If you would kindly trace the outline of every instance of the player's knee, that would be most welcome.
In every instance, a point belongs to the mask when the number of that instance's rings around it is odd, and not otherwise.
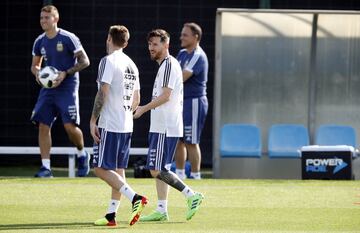
[[[65,130],[68,134],[72,133],[73,130],[74,132],[75,125],[67,123],[66,123],[63,125]]]
[[[77,147],[81,147],[83,146],[81,145],[83,140],[82,138],[83,138],[82,132],[76,125],[72,124],[64,124],[64,127],[67,134],[70,140],[71,141],[76,144]],[[83,148],[79,148],[81,149]]]
[[[71,123],[67,123],[63,125],[65,126],[64,127],[67,133],[72,134],[78,133],[76,132],[79,130],[80,130],[77,126]]]
[[[39,134],[42,135],[49,135],[50,133],[50,127],[47,125],[40,123],[39,126]]]
[[[183,140],[179,139],[177,143],[177,148],[184,147],[185,147],[185,144]]]
[[[95,167],[94,170],[95,175],[100,178],[102,177],[104,170],[103,168],[99,167]]]

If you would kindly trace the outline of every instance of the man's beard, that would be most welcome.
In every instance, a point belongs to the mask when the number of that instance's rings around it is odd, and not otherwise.
[[[151,60],[155,60],[155,61],[159,59],[161,57],[161,53],[159,52],[157,53],[152,53],[154,54],[150,53],[150,56]]]

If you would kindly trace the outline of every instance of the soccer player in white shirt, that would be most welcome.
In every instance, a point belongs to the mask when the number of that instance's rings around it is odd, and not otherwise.
[[[90,122],[90,128],[91,134],[94,140],[94,166],[95,174],[107,183],[112,187],[112,196],[107,213],[104,218],[99,219],[95,221],[95,225],[99,225],[116,226],[116,213],[119,207],[121,194],[128,198],[132,203],[132,212],[129,224],[132,225],[138,221],[143,208],[148,202],[147,198],[137,194],[125,181],[125,174],[124,170],[128,164],[131,136],[133,129],[133,113],[140,101],[140,94],[139,73],[135,64],[127,55],[123,53],[123,49],[127,46],[130,35],[128,30],[125,26],[119,25],[110,26],[106,42],[108,55],[103,58],[100,62],[97,80],[98,86],[98,91],[94,101],[94,105]],[[99,117],[98,126],[96,123]]]
[[[167,208],[167,202],[169,185],[182,193],[187,199],[187,203],[188,207],[185,219],[190,220],[197,211],[204,197],[201,193],[196,193],[180,179],[177,175],[170,171],[170,167],[178,140],[183,134],[182,108],[183,102],[183,89],[182,72],[179,62],[168,52],[170,38],[169,34],[165,31],[161,29],[157,29],[150,32],[147,37],[149,51],[151,59],[156,61],[160,66],[154,84],[152,96],[152,101],[143,106],[138,106],[133,118],[137,119],[146,112],[151,110],[150,128],[149,137],[149,150],[147,160],[147,167],[150,171],[151,175],[156,179],[156,186],[158,198],[158,202],[156,210],[149,215],[141,217],[139,221],[167,221],[169,218]]]

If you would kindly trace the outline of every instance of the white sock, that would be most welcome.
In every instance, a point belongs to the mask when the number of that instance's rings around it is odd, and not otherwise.
[[[194,195],[195,194],[194,192],[190,187],[186,186],[185,187],[181,193],[187,198],[188,198]]]
[[[42,162],[42,166],[50,170],[50,159],[43,159],[41,160]]]
[[[80,150],[77,150],[77,156],[78,158],[83,156],[87,156],[86,155],[84,148]]]
[[[193,177],[193,179],[201,179],[201,173],[199,172],[191,172],[191,177]]]
[[[116,200],[112,199],[109,204],[108,210],[107,213],[117,213],[118,209],[120,205],[120,200]]]
[[[186,179],[185,169],[176,169],[176,174],[179,178],[183,180]]]
[[[124,195],[130,200],[131,203],[136,193],[134,191],[129,185],[125,183],[120,189],[119,191]]]
[[[163,214],[163,213],[167,213],[167,202],[169,201],[165,200],[158,200],[158,202],[156,210],[157,211]]]

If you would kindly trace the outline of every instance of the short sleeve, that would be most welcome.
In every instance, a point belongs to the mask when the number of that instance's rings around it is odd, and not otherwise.
[[[40,49],[40,46],[41,40],[39,36],[34,42],[32,51],[32,55],[35,56],[42,56]]]
[[[191,59],[187,66],[186,65],[185,70],[189,71],[196,75],[200,73],[204,70],[205,63],[203,57],[199,55],[201,54],[196,53]]]
[[[163,81],[162,87],[166,87],[171,89],[175,89],[174,88],[177,82],[178,77],[182,77],[182,74],[177,71],[174,66],[177,64],[171,64],[174,62],[178,62],[175,60],[171,60],[170,58],[166,60],[165,68],[164,72]]]
[[[73,33],[69,33],[68,36],[69,40],[68,42],[69,50],[73,52],[74,54],[79,51],[83,50],[83,48],[79,38],[74,34]]]
[[[113,70],[112,65],[108,58],[107,57],[103,57],[105,58],[102,58],[99,64],[98,70],[98,74],[97,81],[98,83],[103,82],[110,84],[111,84],[113,77]]]
[[[204,60],[202,56],[201,55],[195,64],[193,68],[193,74],[197,75],[202,72],[205,68],[205,64]]]

